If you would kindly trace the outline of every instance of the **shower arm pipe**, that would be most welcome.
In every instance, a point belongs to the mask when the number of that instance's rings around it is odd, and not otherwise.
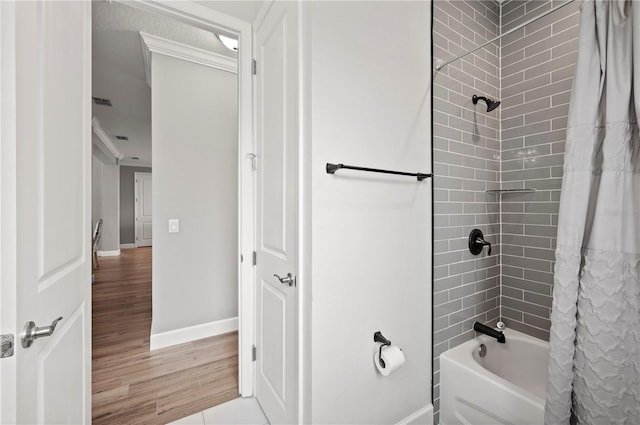
[[[574,2],[576,0],[568,0],[563,3],[511,29],[504,33],[499,35],[488,41],[448,61],[441,63],[437,63],[435,67],[435,72],[439,71],[446,66],[498,40],[505,36],[517,31],[534,22],[566,6]]]

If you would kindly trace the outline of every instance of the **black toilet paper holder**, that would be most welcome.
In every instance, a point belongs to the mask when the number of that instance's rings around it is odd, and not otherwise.
[[[378,343],[382,343],[381,344],[379,348],[379,356],[378,360],[381,367],[384,368],[386,367],[384,360],[382,358],[382,351],[383,347],[391,345],[391,341],[384,337],[380,331],[378,331],[374,333],[374,342]]]

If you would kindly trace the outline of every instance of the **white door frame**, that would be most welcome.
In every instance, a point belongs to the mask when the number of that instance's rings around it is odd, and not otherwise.
[[[239,356],[239,390],[242,397],[252,397],[254,390],[254,365],[252,357],[252,347],[254,343],[254,268],[251,261],[254,248],[254,179],[251,155],[254,151],[252,93],[252,62],[253,52],[251,23],[227,15],[190,1],[180,2],[165,2],[161,0],[116,0],[126,5],[162,14],[196,27],[216,33],[222,33],[236,37],[239,41],[238,62],[239,147],[238,166],[238,211],[240,212],[238,234],[240,252],[238,256],[238,274],[239,280],[238,295],[239,340],[238,344]]]
[[[141,232],[141,228],[138,226],[142,223],[138,223],[139,201],[137,200],[141,199],[138,192],[138,180],[139,176],[143,175],[147,175],[151,176],[153,174],[149,172],[134,172],[134,182],[133,180],[134,188],[134,213],[135,233],[135,237],[134,244],[137,249],[140,246],[138,242],[139,240],[139,232]]]
[[[16,255],[17,241],[17,227],[16,206],[17,202],[16,149],[17,145],[16,134],[16,78],[15,69],[16,59],[15,42],[15,4],[11,2],[0,2],[0,54],[2,59],[0,63],[0,227],[0,300],[2,304],[0,311],[0,333],[13,333],[18,329],[16,303],[17,259]],[[16,423],[17,391],[16,356],[0,360],[0,413],[0,423]]]

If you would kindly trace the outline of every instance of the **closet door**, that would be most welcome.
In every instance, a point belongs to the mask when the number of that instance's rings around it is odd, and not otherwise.
[[[136,234],[135,247],[141,247],[152,246],[152,173],[135,173],[135,198]]]

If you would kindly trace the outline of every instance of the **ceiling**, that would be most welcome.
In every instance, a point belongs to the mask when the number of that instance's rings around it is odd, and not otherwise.
[[[113,107],[93,105],[93,115],[123,157],[120,163],[126,165],[151,166],[151,90],[145,79],[145,72],[139,31],[158,36],[230,57],[236,57],[236,53],[226,49],[213,33],[187,25],[162,15],[137,9],[118,2],[94,1],[92,7],[93,43],[92,96],[111,100]],[[262,1],[235,1],[198,2],[203,5],[235,17],[252,22],[260,9]],[[115,136],[127,136],[129,141],[117,140]]]

